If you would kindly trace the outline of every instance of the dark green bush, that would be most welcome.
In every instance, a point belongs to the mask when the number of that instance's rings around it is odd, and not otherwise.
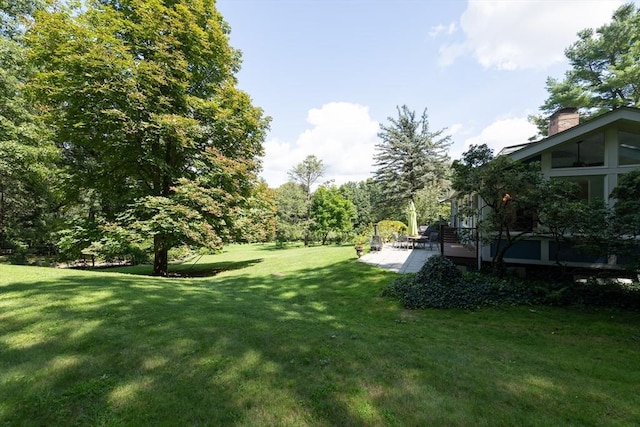
[[[527,281],[513,277],[499,278],[490,274],[476,273],[457,274],[452,272],[443,260],[431,260],[419,274],[399,277],[383,291],[383,295],[399,300],[405,308],[417,309],[424,308],[453,308],[472,309],[484,306],[511,305],[573,305],[610,307],[640,310],[640,284],[622,284],[614,282],[604,282],[590,281],[586,283],[557,283],[546,281]]]
[[[420,271],[416,274],[415,279],[417,283],[426,284],[431,284],[435,283],[447,286],[452,286],[462,279],[462,274],[452,261],[445,257],[441,256],[433,256],[428,259],[423,266]]]

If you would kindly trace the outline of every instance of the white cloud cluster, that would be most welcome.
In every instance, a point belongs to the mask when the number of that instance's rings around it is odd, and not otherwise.
[[[612,14],[623,2],[618,0],[599,1],[587,0],[559,1],[523,0],[516,1],[494,0],[469,0],[467,8],[460,19],[460,27],[465,37],[464,41],[441,45],[439,62],[443,66],[448,66],[461,56],[472,55],[482,67],[506,70],[527,69],[544,69],[551,65],[564,60],[564,49],[576,40],[576,33],[585,28],[596,28],[610,21]],[[444,33],[445,26],[438,26],[430,34],[436,35]]]
[[[265,154],[262,176],[271,187],[275,188],[288,181],[287,172],[301,162],[309,155],[314,155],[323,162],[326,168],[326,173],[322,181],[333,180],[337,185],[350,181],[359,181],[371,176],[374,152],[379,124],[370,117],[368,107],[346,102],[333,102],[324,105],[320,108],[311,109],[308,113],[307,120],[311,127],[300,134],[295,143],[291,144],[275,139],[268,140],[265,144]]]
[[[497,154],[501,150],[506,147],[523,144],[528,142],[529,138],[537,134],[537,127],[530,123],[526,117],[508,117],[499,119],[495,121],[486,127],[477,135],[465,139],[463,143],[454,145],[450,152],[451,159],[460,159],[463,152],[467,150],[471,145],[476,145],[485,144]]]

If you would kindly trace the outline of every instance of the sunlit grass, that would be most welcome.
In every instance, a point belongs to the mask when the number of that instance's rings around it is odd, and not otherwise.
[[[640,421],[640,367],[640,315],[634,312],[537,307],[459,311],[405,311],[393,301],[379,297],[381,289],[396,275],[356,261],[352,246],[279,249],[265,244],[229,247],[223,253],[171,268],[217,272],[211,277],[161,279],[131,274],[145,272],[146,267],[94,272],[0,265],[0,424],[15,425],[352,425],[637,425]]]

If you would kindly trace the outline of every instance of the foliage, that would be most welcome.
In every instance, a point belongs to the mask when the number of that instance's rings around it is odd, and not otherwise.
[[[325,244],[328,236],[330,232],[340,233],[344,234],[352,229],[352,220],[355,214],[355,209],[352,202],[344,198],[335,186],[321,186],[313,194],[310,212],[313,223],[312,230],[321,234],[322,244]]]
[[[627,3],[614,12],[611,22],[596,29],[586,29],[578,32],[578,40],[564,51],[571,67],[566,73],[563,80],[548,78],[546,86],[549,96],[541,108],[544,117],[534,117],[533,121],[539,126],[541,135],[546,135],[547,117],[563,107],[578,107],[581,111],[581,116],[596,115],[623,106],[640,107],[640,88],[637,83],[640,78],[640,8],[632,3]]]
[[[276,229],[276,240],[280,243],[302,240],[304,238],[307,221],[307,207],[306,196],[301,185],[293,182],[288,182],[275,189],[275,201],[277,212],[276,216],[277,220]]]
[[[32,60],[39,68],[30,85],[31,91],[49,112],[49,119],[67,166],[68,184],[77,191],[96,190],[101,215],[108,222],[130,220],[120,225],[151,233],[154,241],[154,264],[156,274],[166,274],[168,250],[174,245],[186,243],[207,245],[214,248],[234,236],[236,216],[247,200],[255,183],[264,136],[268,123],[246,94],[237,89],[234,74],[239,70],[240,54],[228,45],[229,29],[211,0],[199,2],[150,0],[140,1],[106,1],[85,2],[76,10],[65,4],[40,12],[27,34]]]
[[[22,40],[16,33],[5,34],[0,29],[0,248],[12,247],[18,244],[33,248],[50,243],[48,234],[57,201],[53,188],[55,181],[57,151],[50,139],[51,135],[43,122],[38,109],[25,97],[24,84],[35,71],[27,59],[26,49]],[[0,16],[4,19],[9,17],[3,5]],[[27,1],[14,7],[23,6],[28,8]]]
[[[378,223],[378,234],[383,237],[384,241],[391,241],[393,238],[393,233],[406,234],[407,230],[407,225],[401,221],[389,220],[383,220]],[[371,230],[371,235],[373,235],[373,230]]]
[[[452,165],[453,171],[452,185],[460,196],[477,194],[485,204],[481,217],[478,206],[462,214],[480,216],[479,226],[486,243],[495,242],[498,248],[491,262],[498,271],[503,270],[503,259],[507,250],[533,230],[535,214],[545,196],[539,164],[535,162],[531,163],[514,162],[507,156],[494,157],[492,150],[484,145],[471,146],[461,160],[455,160]]]
[[[321,159],[319,159],[314,155],[308,155],[302,162],[292,168],[288,173],[289,178],[293,181],[301,185],[303,190],[307,196],[308,201],[310,199],[312,192],[312,187],[325,173],[326,169]]]
[[[304,243],[306,247],[309,243],[314,225],[311,217],[312,187],[325,173],[325,167],[322,161],[314,155],[308,155],[303,161],[291,169],[288,174],[292,181],[300,185],[305,195],[305,215],[302,224],[304,231]]]
[[[353,220],[353,229],[357,232],[362,232],[374,222],[371,194],[372,181],[362,181],[358,182],[348,182],[340,186],[339,190],[342,196],[354,205],[355,213]]]
[[[398,118],[388,118],[390,125],[385,126],[381,124],[378,136],[382,141],[376,145],[374,180],[380,185],[385,206],[389,212],[394,212],[398,206],[405,206],[409,200],[414,200],[418,191],[430,185],[438,185],[445,175],[449,158],[447,154],[447,150],[451,143],[450,136],[444,136],[444,129],[434,132],[430,131],[426,108],[419,118],[406,105],[398,108]]]
[[[415,202],[418,224],[430,225],[435,223],[442,218],[449,218],[451,213],[451,205],[448,201],[444,203],[440,201],[445,198],[446,194],[441,186],[428,186],[416,192]]]
[[[234,240],[238,242],[251,243],[272,241],[276,235],[277,211],[275,191],[269,188],[265,182],[261,180],[253,189],[251,195],[247,201],[247,206],[240,208],[235,226],[236,230],[236,235]]]
[[[388,296],[400,300],[404,307],[412,309],[437,308],[448,308],[475,309],[485,305],[520,304],[528,304],[538,301],[533,298],[533,294],[526,286],[503,279],[474,274],[463,275],[451,261],[445,257],[436,256],[429,258],[423,267],[415,276],[409,275],[397,279],[383,291],[383,296]]]
[[[640,235],[640,170],[634,170],[619,176],[618,184],[610,194],[610,198],[615,199],[614,212],[616,221],[615,225],[617,232],[621,235],[626,235],[634,238]]]
[[[445,257],[441,256],[433,256],[428,259],[420,270],[416,275],[415,280],[419,283],[424,284],[436,282],[446,286],[452,286],[462,279],[462,274],[452,261]]]

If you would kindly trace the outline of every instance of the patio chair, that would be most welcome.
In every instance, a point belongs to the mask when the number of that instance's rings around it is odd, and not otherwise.
[[[401,248],[407,249],[409,246],[409,240],[407,235],[399,235],[398,238],[397,243],[398,241],[398,246]]]

